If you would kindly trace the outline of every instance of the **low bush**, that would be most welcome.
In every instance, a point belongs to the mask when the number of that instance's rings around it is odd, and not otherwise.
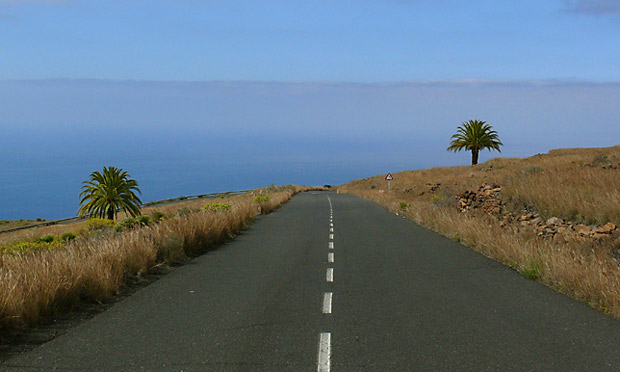
[[[41,237],[36,240],[38,242],[48,243],[52,243],[56,238],[56,236],[52,234],[48,234]]]
[[[253,200],[258,203],[264,203],[269,201],[269,196],[263,195],[256,195]]]
[[[156,223],[162,221],[164,218],[164,213],[160,212],[162,211],[154,210],[156,211],[151,212],[150,216],[152,221]]]
[[[114,229],[118,232],[130,229],[139,226],[139,224],[138,220],[134,218],[128,217],[118,222],[114,227]]]
[[[204,205],[202,209],[205,211],[216,212],[226,212],[230,211],[231,207],[230,203],[211,203]]]
[[[136,217],[136,220],[140,226],[148,226],[151,221],[151,217],[147,215],[141,215]]]
[[[73,240],[77,237],[76,236],[74,233],[70,232],[65,232],[67,233],[63,233],[60,237],[60,240],[66,242]]]
[[[37,240],[31,241],[26,241],[16,242],[2,246],[0,246],[0,254],[8,254],[15,255],[31,253],[38,253],[52,249],[62,248],[64,246],[62,241],[54,239],[48,242],[44,241]]]
[[[114,225],[113,221],[107,219],[95,218],[90,218],[87,222],[80,230],[77,234],[87,234],[93,232],[98,232],[107,230],[111,229]]]

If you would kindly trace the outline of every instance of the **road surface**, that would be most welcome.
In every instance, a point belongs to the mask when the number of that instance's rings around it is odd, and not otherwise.
[[[52,341],[5,361],[0,367],[4,371],[422,371],[620,371],[620,323],[476,253],[358,197],[327,192],[313,192],[299,195],[273,214],[260,218],[253,226],[230,243],[179,268]]]

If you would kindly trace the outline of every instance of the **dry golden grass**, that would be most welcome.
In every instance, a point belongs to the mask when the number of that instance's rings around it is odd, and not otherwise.
[[[374,201],[395,212],[406,215],[422,225],[461,242],[475,250],[517,269],[528,277],[537,278],[547,285],[620,319],[620,264],[617,258],[618,240],[613,237],[602,241],[555,241],[538,238],[533,231],[513,226],[502,228],[498,218],[485,215],[472,216],[460,213],[456,207],[456,195],[467,190],[475,190],[483,183],[496,183],[502,186],[501,196],[510,212],[518,213],[523,209],[539,213],[543,218],[557,217],[578,223],[602,225],[608,222],[620,224],[620,146],[608,148],[556,150],[524,159],[495,159],[473,167],[436,168],[427,170],[402,172],[393,175],[392,190],[388,192],[382,175],[352,182],[338,188],[338,192],[355,194]],[[428,183],[441,183],[439,190],[430,193]]]
[[[146,274],[157,265],[179,263],[213,248],[231,238],[254,220],[257,213],[269,213],[297,193],[308,189],[297,186],[275,187],[255,191],[269,197],[269,201],[260,206],[253,200],[253,194],[244,194],[217,201],[231,204],[230,210],[217,212],[200,211],[202,206],[209,200],[201,200],[162,208],[167,217],[160,223],[119,233],[110,230],[81,237],[67,244],[64,248],[25,253],[0,255],[0,329],[34,324],[44,316],[66,309],[81,301],[102,301],[114,295],[129,277]],[[67,226],[51,226],[55,233],[66,232]],[[178,213],[180,208],[184,208],[183,213]]]

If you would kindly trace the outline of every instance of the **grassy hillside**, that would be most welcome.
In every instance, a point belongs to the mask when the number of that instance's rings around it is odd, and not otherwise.
[[[607,148],[555,150],[527,158],[497,158],[480,165],[399,172],[395,174],[389,192],[383,175],[353,181],[338,188],[338,192],[355,194],[372,200],[423,225],[461,242],[482,253],[517,269],[529,278],[537,279],[554,288],[620,318],[620,230],[616,227],[620,222],[620,146]]]

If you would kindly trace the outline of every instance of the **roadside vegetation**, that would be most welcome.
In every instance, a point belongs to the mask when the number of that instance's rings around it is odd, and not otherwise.
[[[526,158],[498,158],[473,166],[442,168],[395,173],[390,192],[383,175],[354,181],[338,187],[338,192],[358,195],[372,200],[394,212],[412,219],[420,224],[461,242],[471,248],[518,270],[526,277],[539,280],[549,286],[620,319],[620,232],[617,227],[620,223],[620,146],[605,148],[556,150]]]
[[[102,302],[112,298],[125,283],[167,266],[179,264],[217,247],[233,237],[254,221],[257,215],[270,213],[287,201],[295,194],[310,189],[298,186],[271,186],[248,193],[224,198],[190,201],[158,208],[143,208],[142,215],[120,214],[116,220],[95,218],[68,225],[58,225],[9,233],[0,236],[0,330],[35,324],[43,317],[63,311],[82,302]],[[108,217],[107,209],[103,216]]]

